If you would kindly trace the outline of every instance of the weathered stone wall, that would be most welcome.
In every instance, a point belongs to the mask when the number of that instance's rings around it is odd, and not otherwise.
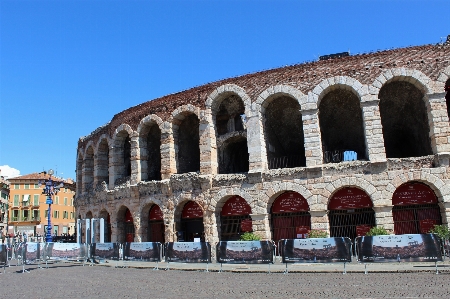
[[[437,45],[407,48],[299,65],[243,76],[209,84],[139,105],[116,115],[109,124],[80,139],[77,152],[77,182],[76,213],[84,219],[89,211],[95,217],[110,214],[113,241],[121,241],[124,229],[121,221],[127,208],[132,212],[136,233],[136,241],[146,241],[147,235],[148,211],[153,204],[159,205],[164,215],[166,241],[176,240],[176,229],[184,203],[193,200],[203,208],[206,239],[214,244],[220,239],[220,211],[227,199],[236,195],[245,199],[252,209],[253,230],[264,238],[271,239],[271,207],[277,196],[287,191],[299,192],[307,201],[310,208],[312,228],[328,229],[328,202],[334,193],[344,187],[354,187],[364,190],[373,201],[377,224],[393,230],[392,195],[399,186],[408,182],[421,182],[433,189],[439,201],[444,223],[450,219],[450,127],[446,101],[445,85],[450,77],[450,46]],[[412,123],[420,116],[428,127],[418,142],[428,143],[423,152],[395,158],[386,158],[384,131],[390,124],[383,127],[380,91],[393,101],[404,102],[410,100],[398,92],[405,86],[410,86],[415,98],[419,98],[427,110],[419,116],[405,109],[396,108],[394,115]],[[303,167],[269,169],[270,136],[265,123],[267,116],[280,115],[283,107],[297,105],[299,114],[289,111],[287,117],[299,117],[281,129],[293,127],[303,130],[303,143],[293,139],[293,145],[304,144]],[[342,126],[352,124],[349,129],[331,131],[330,140],[354,140],[353,150],[364,151],[359,161],[325,164],[322,132],[334,125],[333,117]],[[249,172],[237,174],[219,174],[220,151],[234,135],[247,140]],[[149,150],[145,127],[151,123],[157,124],[160,131],[161,180],[149,181],[145,174],[154,166],[148,158]],[[181,174],[180,165],[199,162],[199,171]],[[187,116],[198,119],[198,140],[191,126],[182,126]],[[242,113],[242,107],[234,103],[242,103],[245,115],[242,129],[236,127],[236,114]],[[290,145],[286,138],[296,138],[285,132],[281,132],[282,143]],[[127,174],[124,162],[130,156],[131,175]],[[194,139],[195,147],[184,150],[183,145]],[[342,99],[350,99],[357,104],[353,107]],[[325,102],[332,102],[331,108],[323,109]],[[130,150],[123,145],[129,137]],[[226,103],[235,110],[226,112]],[[296,105],[283,105],[295,100]],[[109,182],[103,182],[105,177],[109,177]]]

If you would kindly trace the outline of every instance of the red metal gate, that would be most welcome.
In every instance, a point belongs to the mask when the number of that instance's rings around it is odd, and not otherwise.
[[[234,196],[229,198],[222,208],[221,215],[221,224],[220,241],[234,241],[239,239],[242,233],[247,232],[251,232],[252,230],[251,207],[247,203],[244,198],[238,196]]]
[[[311,229],[311,215],[307,212],[299,212],[295,213],[288,213],[272,214],[272,223],[273,241],[277,242],[282,239],[289,239],[304,238],[302,231],[307,231]],[[297,236],[301,234],[303,236]]]
[[[441,216],[440,211],[438,204],[427,204],[423,205],[394,206],[393,211],[394,228],[395,234],[414,234],[427,233],[436,225],[442,224]]]
[[[330,235],[332,237],[349,237],[352,241],[359,235],[364,235],[364,233],[359,233],[367,231],[366,228],[370,228],[376,226],[375,215],[375,211],[371,208],[362,208],[364,209],[344,210],[339,210],[329,211]]]

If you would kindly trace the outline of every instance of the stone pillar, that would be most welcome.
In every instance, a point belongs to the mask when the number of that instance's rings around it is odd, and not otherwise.
[[[114,189],[116,179],[121,178],[124,176],[124,172],[125,170],[123,158],[124,156],[124,150],[123,145],[121,145],[119,141],[115,141],[113,146],[110,151],[110,155],[112,155],[112,157],[110,165],[110,176],[109,189]]]
[[[384,206],[380,207],[375,207],[373,208],[375,212],[376,222],[376,226],[381,226],[387,230],[391,233],[394,234],[394,225],[393,216],[392,212],[393,206]]]
[[[200,142],[199,140],[200,154],[200,174],[218,174],[217,149],[216,138],[215,134],[214,125],[211,113],[209,109],[201,111],[200,115],[199,134]]]
[[[108,189],[113,189],[114,187],[115,174],[114,173],[115,168],[114,165],[115,165],[113,161],[114,160],[114,156],[113,151],[114,153],[114,147],[110,147],[108,151],[108,172],[109,178]]]
[[[249,155],[249,172],[259,172],[267,170],[267,156],[265,143],[263,129],[263,124],[261,120],[261,114],[252,108],[251,115],[248,117],[246,126],[247,130],[247,140]]]
[[[379,106],[378,107],[379,101],[377,100],[375,101],[365,102],[361,103],[363,122],[365,132],[366,154],[368,159],[373,162],[384,161],[386,160],[386,156],[384,144],[384,139],[382,129],[380,113]]]
[[[327,211],[312,211],[310,212],[311,216],[311,229],[314,230],[322,230],[327,231],[329,236],[330,236],[330,230],[329,219],[327,213]]]
[[[148,146],[147,141],[145,136],[140,136],[138,139],[138,151],[136,152],[138,165],[139,179],[138,181],[144,181],[148,180]]]
[[[174,215],[174,210],[166,209],[164,212],[164,216],[165,234],[165,242],[172,242],[177,241],[175,228]]]
[[[115,211],[111,214],[110,215],[111,235],[111,242],[118,242],[119,240],[118,236],[119,234],[119,229],[117,221],[117,219]]]
[[[219,240],[217,226],[216,217],[215,213],[212,211],[206,210],[204,213],[203,219],[205,235],[205,241],[210,243],[213,247]]]
[[[139,138],[138,136],[137,136],[132,136],[130,139],[131,147],[130,152],[131,150],[130,164],[131,162],[131,174],[130,183],[131,185],[135,185],[139,182],[141,181],[140,157]]]
[[[301,110],[302,117],[304,136],[304,141],[306,161],[306,167],[312,167],[323,164],[323,158],[321,138],[318,115],[318,109],[314,109],[310,110]]]
[[[449,118],[447,114],[446,104],[445,93],[437,93],[433,94],[429,94],[425,97],[428,98],[429,105],[428,110],[428,119],[430,130],[430,134],[431,146],[434,154],[446,153],[450,152],[450,131]]]
[[[141,219],[139,215],[133,215],[133,224],[135,227],[135,233],[134,242],[143,242],[146,238],[146,231],[144,232],[143,228],[141,225]]]
[[[162,179],[169,179],[171,174],[177,173],[175,155],[175,148],[173,132],[173,127],[171,123],[165,122],[163,131],[161,133],[161,144],[160,148],[161,154],[161,175]]]
[[[269,221],[270,217],[270,214],[251,214],[252,222],[252,226],[254,234],[260,236],[262,240],[270,240],[272,236],[271,235],[270,225]]]

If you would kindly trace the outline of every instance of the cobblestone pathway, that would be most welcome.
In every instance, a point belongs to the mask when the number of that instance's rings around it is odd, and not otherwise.
[[[366,275],[359,273],[349,273],[345,275],[338,273],[290,273],[286,275],[279,273],[227,273],[169,270],[170,271],[145,269],[104,267],[106,266],[83,267],[78,265],[59,264],[49,269],[42,270],[31,268],[29,273],[18,273],[19,267],[7,268],[7,274],[0,274],[2,287],[0,298],[140,298],[448,298],[450,293],[449,281],[450,273],[435,274],[431,273],[370,273]]]

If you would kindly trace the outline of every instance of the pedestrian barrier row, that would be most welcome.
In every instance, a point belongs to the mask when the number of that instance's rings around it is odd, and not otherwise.
[[[148,262],[156,262],[155,270],[159,270],[158,263],[163,261],[167,262],[166,271],[170,268],[170,263],[204,263],[208,272],[208,265],[212,263],[211,248],[210,242],[170,242],[163,244],[156,242],[94,243],[89,245],[73,243],[41,243],[30,242],[26,243],[17,243],[12,246],[5,244],[0,244],[0,265],[9,266],[10,260],[15,259],[25,272],[24,264],[37,263],[40,269],[43,262],[48,269],[48,261],[82,262],[83,266],[89,261],[89,265],[106,262],[115,262],[118,268],[118,261],[122,261],[125,266],[131,261]],[[438,274],[437,262],[442,260],[440,239],[435,234],[415,234],[413,235],[396,235],[365,237],[360,237],[355,240],[355,249],[357,260],[365,265],[365,273],[367,274],[367,265],[371,263],[384,262],[434,262]],[[288,264],[299,263],[343,263],[344,269],[342,273],[346,274],[346,263],[352,262],[352,243],[349,238],[339,237],[329,238],[288,239],[280,241],[278,247],[282,262],[287,265],[284,273],[288,274]],[[222,264],[267,264],[270,273],[270,265],[275,262],[276,245],[271,241],[222,241],[216,244],[216,262],[220,264],[220,272],[222,272]]]

